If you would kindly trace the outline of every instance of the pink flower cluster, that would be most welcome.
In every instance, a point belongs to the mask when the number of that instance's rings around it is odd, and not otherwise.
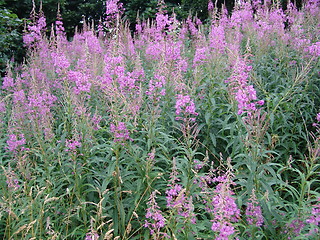
[[[6,111],[6,103],[4,102],[0,102],[0,113],[5,113]]]
[[[99,235],[95,232],[88,232],[90,233],[86,233],[86,235],[85,240],[98,240],[99,239]]]
[[[147,209],[146,218],[150,220],[145,220],[145,222],[144,227],[149,228],[151,235],[155,234],[159,234],[161,233],[160,231],[165,225],[165,219],[162,214],[162,212],[156,201],[156,194],[160,192],[157,191],[153,191],[150,196],[149,198],[149,202],[147,203],[148,207]]]
[[[118,1],[120,0],[107,0],[106,5],[106,14],[105,23],[107,28],[113,27],[116,21],[118,16],[121,16],[124,10],[123,5],[123,4]]]
[[[68,76],[71,81],[75,82],[76,86],[74,89],[74,91],[77,95],[83,92],[89,93],[92,85],[90,81],[89,82],[89,78],[85,73],[78,71],[74,71],[70,70],[68,73]]]
[[[20,146],[24,145],[26,144],[26,140],[24,134],[18,134],[20,135],[15,134],[11,134],[10,133],[9,138],[7,141],[7,149],[11,152],[16,152]]]
[[[243,59],[238,59],[235,64],[233,68],[233,75],[225,82],[229,83],[229,88],[231,93],[234,97],[238,104],[238,114],[240,115],[244,113],[251,115],[257,109],[256,106],[258,105],[262,106],[265,102],[262,100],[257,100],[256,92],[253,86],[248,84],[249,73],[252,69],[252,67],[247,65]]]
[[[297,218],[291,221],[291,222],[286,224],[285,227],[285,231],[284,229],[283,233],[288,235],[288,239],[291,239],[291,236],[297,237],[302,234],[301,233],[302,230],[305,226],[305,222],[299,218]]]
[[[30,113],[34,113],[36,117],[46,116],[49,112],[50,114],[50,107],[52,107],[54,103],[57,99],[57,97],[56,97],[50,93],[45,91],[41,92],[43,93],[32,94],[29,96],[28,97],[28,103],[29,111]]]
[[[306,221],[306,223],[313,225],[313,226],[310,231],[308,235],[318,234],[319,233],[320,221],[320,197],[318,200],[318,204],[313,205],[313,207],[311,213],[312,214]]]
[[[219,26],[212,25],[211,30],[209,35],[210,47],[213,51],[222,54],[225,52],[226,47],[225,30],[223,26],[221,25],[217,25]]]
[[[19,189],[20,188],[19,181],[16,175],[13,170],[12,170],[10,166],[9,165],[9,169],[4,171],[6,172],[4,173],[7,179],[6,181],[7,185],[8,188],[15,191]]]
[[[201,66],[202,64],[206,63],[208,58],[209,52],[207,47],[199,47],[197,48],[196,49],[196,50],[193,61],[193,67]]]
[[[33,47],[35,43],[41,40],[42,38],[42,32],[46,27],[46,18],[43,16],[42,16],[33,24],[35,25],[28,25],[28,28],[27,26],[28,31],[24,34],[23,39],[24,44],[28,47]]]
[[[317,42],[306,48],[306,52],[307,50],[311,55],[316,57],[320,57],[320,41]]]
[[[6,76],[3,78],[2,89],[4,89],[8,91],[15,86],[15,83],[13,78],[9,76]]]
[[[193,225],[194,223],[195,225],[196,221],[195,215],[193,211],[192,197],[187,197],[185,193],[185,191],[180,184],[175,184],[174,182],[174,184],[170,189],[166,190],[167,207],[176,210],[178,215],[182,216],[184,220],[184,224],[190,220]]]
[[[175,111],[178,116],[177,118],[176,116],[176,120],[182,120],[187,121],[185,120],[195,121],[195,116],[199,115],[198,114],[196,111],[196,109],[195,105],[193,101],[189,95],[177,94],[176,97],[176,102],[175,107],[176,111]]]
[[[65,34],[64,32],[65,30],[63,26],[63,22],[60,20],[56,20],[55,25],[56,23],[56,32],[57,36],[64,36]]]
[[[64,151],[69,152],[69,151],[73,152],[79,147],[81,147],[81,142],[80,142],[76,140],[66,140],[66,150]]]
[[[117,142],[123,142],[127,140],[132,140],[129,135],[129,132],[127,128],[125,123],[123,122],[118,122],[117,125],[116,125],[112,123],[110,125],[110,129],[111,131],[114,135],[114,141]]]
[[[161,97],[161,96],[165,96],[166,92],[165,86],[166,82],[165,77],[160,75],[154,75],[154,81],[152,78],[149,82],[149,88],[146,92],[147,95],[155,101],[159,101]]]
[[[60,52],[52,52],[51,55],[53,62],[53,64],[55,68],[55,72],[59,74],[60,73],[61,73],[65,70],[66,70],[70,67],[70,63],[66,57],[64,53]]]
[[[248,202],[246,210],[247,221],[250,225],[254,225],[258,227],[261,227],[264,221],[262,214],[262,211],[256,198],[254,191],[253,190],[251,197]]]
[[[216,239],[223,240],[228,240],[231,235],[235,234],[235,229],[232,223],[238,221],[240,217],[240,211],[236,204],[235,199],[232,195],[235,193],[230,189],[230,185],[234,183],[229,180],[230,176],[224,175],[213,179],[214,182],[219,182],[214,192],[215,193],[211,200],[210,205],[207,211],[212,213],[214,218],[213,217],[212,223],[211,230],[217,233],[218,235]]]

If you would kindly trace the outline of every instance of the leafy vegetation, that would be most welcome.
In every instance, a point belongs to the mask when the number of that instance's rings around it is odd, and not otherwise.
[[[210,17],[205,23],[195,16],[180,20],[161,3],[156,9],[156,18],[138,21],[133,34],[122,16],[124,7],[118,0],[108,0],[106,4],[106,15],[97,28],[85,21],[83,29],[76,32],[72,40],[68,41],[63,19],[59,17],[50,29],[42,12],[32,14],[22,38],[27,49],[27,61],[16,67],[8,67],[2,82],[0,97],[0,238],[6,239],[206,239],[319,239],[320,197],[319,170],[320,148],[320,60],[319,24],[320,7],[317,1],[309,1],[299,10],[290,3],[284,12],[278,5],[243,2],[236,5],[232,14],[209,3],[208,13]]]

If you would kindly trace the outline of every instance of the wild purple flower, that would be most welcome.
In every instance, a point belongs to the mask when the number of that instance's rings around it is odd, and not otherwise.
[[[15,191],[19,189],[20,188],[19,181],[16,175],[9,165],[9,169],[8,170],[4,169],[4,173],[7,179],[6,181],[7,185],[7,186],[10,190],[14,190]]]
[[[185,190],[187,189],[183,189],[182,185],[174,183],[173,187],[170,183],[170,188],[166,190],[167,207],[175,211],[178,215],[182,217],[183,224],[184,223],[186,223],[190,221],[191,223],[195,224],[196,220],[192,200],[192,196],[188,197],[186,195]],[[181,221],[181,219],[176,219],[176,221]]]
[[[46,138],[46,140],[51,140],[53,136],[52,127],[52,114],[51,109],[57,99],[55,96],[48,92],[44,91],[43,92],[34,94],[30,94],[27,99],[28,100],[26,104],[26,113],[28,113],[27,117],[31,120],[31,124],[38,130],[40,134],[44,133]]]
[[[208,3],[208,11],[210,12],[214,10],[214,6],[212,1],[210,0]]]
[[[104,37],[104,32],[102,22],[100,18],[97,29],[98,31],[98,38],[101,39]]]
[[[16,152],[19,148],[19,147],[24,145],[26,144],[26,140],[24,134],[18,134],[20,135],[15,134],[11,134],[10,133],[9,138],[7,141],[7,149],[11,152]]]
[[[68,73],[68,77],[71,81],[75,82],[76,86],[74,89],[75,94],[79,95],[82,92],[90,93],[91,85],[92,85],[90,81],[89,82],[89,77],[84,73],[79,71],[75,71],[69,70]]]
[[[312,215],[306,220],[306,224],[307,223],[312,225],[310,232],[308,234],[309,236],[312,235],[319,233],[320,219],[320,197],[318,200],[318,204],[313,205],[313,207],[311,213]]]
[[[58,6],[58,9],[57,18],[55,22],[55,25],[56,35],[58,39],[58,41],[65,41],[66,39],[65,27],[64,29],[62,18],[60,12],[60,6]]]
[[[14,87],[15,85],[14,79],[12,77],[6,76],[3,78],[2,89],[4,89],[8,91]]]
[[[4,101],[0,101],[0,113],[2,113],[6,112],[6,103]]]
[[[26,99],[25,93],[24,90],[21,90],[14,92],[13,97],[13,103],[16,104],[20,103],[24,104]]]
[[[52,52],[51,55],[53,62],[53,64],[55,68],[56,73],[62,73],[62,72],[67,70],[70,66],[69,60],[66,57],[64,53],[60,52]]]
[[[165,47],[165,60],[166,62],[173,61],[178,61],[182,59],[181,54],[183,45],[182,41],[179,41],[167,40],[167,45],[169,45]]]
[[[147,46],[145,51],[147,56],[150,60],[160,60],[164,52],[165,46],[165,42],[163,41],[156,41],[152,42],[153,41],[149,42]]]
[[[264,221],[263,219],[261,207],[260,207],[255,194],[254,190],[252,190],[252,193],[247,205],[246,211],[247,221],[250,225],[254,225],[258,227],[261,227]]]
[[[233,67],[233,73],[226,82],[229,86],[230,92],[234,97],[237,102],[238,108],[238,115],[245,113],[250,115],[257,109],[256,106],[257,104],[261,106],[265,102],[262,100],[257,101],[256,91],[253,86],[248,84],[249,72],[251,71],[252,67],[246,64],[246,62],[242,59],[238,58]]]
[[[107,0],[106,3],[106,16],[105,21],[106,27],[111,28],[109,27],[114,27],[118,17],[120,17],[123,13],[124,10],[123,5],[119,0]]]
[[[209,202],[207,202],[207,211],[213,215],[212,224],[211,230],[217,233],[217,239],[229,239],[230,236],[236,233],[236,231],[232,223],[238,221],[240,217],[240,211],[235,201],[235,198],[233,197],[234,193],[230,188],[230,184],[231,185],[235,184],[231,180],[227,172],[225,175],[217,177],[211,180],[215,182],[219,182],[214,191],[214,193]]]
[[[319,123],[320,121],[320,113],[318,113],[316,117],[316,119]]]
[[[304,7],[312,16],[317,17],[319,16],[320,12],[320,0],[307,0],[305,5]]]
[[[147,205],[148,206],[146,216],[147,220],[145,220],[145,222],[144,227],[149,228],[151,235],[157,234],[161,234],[161,227],[162,229],[165,225],[165,219],[162,214],[162,212],[156,201],[156,194],[158,193],[160,193],[156,190],[152,192],[149,198]]]
[[[155,158],[156,149],[154,148],[153,148],[150,153],[147,154],[148,156],[147,160],[153,163],[156,161],[154,160]]]
[[[139,84],[138,84],[143,76],[144,75],[143,71],[138,71],[128,72],[120,71],[117,77],[117,83],[119,84],[119,88],[124,94],[129,93],[138,93],[137,91],[140,89]]]
[[[196,112],[196,108],[194,103],[192,99],[191,99],[189,95],[177,94],[176,97],[176,105],[175,103],[176,115],[179,116],[175,118],[178,120],[185,120],[189,119],[191,121],[195,121],[195,118],[193,118],[199,114]]]
[[[164,76],[155,74],[153,80],[152,78],[149,82],[149,88],[146,92],[147,95],[154,101],[158,102],[162,96],[166,95],[166,91],[165,87],[166,81]]]
[[[35,113],[35,115],[39,117],[42,116],[46,116],[50,111],[50,107],[52,107],[54,103],[57,99],[55,96],[48,92],[44,91],[42,93],[32,94],[29,96],[28,97],[28,102],[29,112]]]
[[[46,27],[46,20],[44,16],[41,16],[35,23],[29,24],[27,28],[27,32],[23,35],[23,41],[26,47],[33,47],[38,42],[42,39],[42,33]]]
[[[291,235],[292,236],[296,237],[300,235],[302,230],[305,226],[305,222],[298,217],[285,225],[285,230],[282,232],[285,233],[287,236],[288,234],[288,239],[291,239]]]
[[[63,26],[63,22],[60,20],[56,20],[55,25],[56,23],[56,34],[59,36],[66,34],[64,32],[65,30]]]
[[[320,57],[320,41],[317,42],[306,48],[306,51],[310,53],[309,54],[316,57]]]
[[[102,118],[101,116],[97,114],[93,114],[93,116],[91,118],[91,122],[94,130],[98,130],[99,129],[99,125],[102,119]]]
[[[84,240],[98,240],[99,239],[99,235],[95,232],[88,232],[90,233],[86,233],[86,236]]]
[[[167,25],[171,25],[171,20],[170,22],[169,17],[166,13],[165,16],[162,12],[158,12],[156,15],[156,22],[157,30],[159,31],[163,31],[166,27]]]
[[[143,28],[141,24],[137,23],[135,27],[136,31],[139,35],[142,33]]]
[[[196,159],[194,161],[194,168],[195,170],[199,170],[202,169],[205,164],[203,164],[205,163],[200,161]]]
[[[185,199],[184,198],[184,192],[182,186],[183,185],[178,184],[174,184],[171,188],[166,190],[167,200],[167,207],[173,208],[177,205],[181,205]],[[179,199],[175,199],[179,196],[180,195]]]
[[[111,131],[114,135],[114,141],[117,142],[122,142],[122,143],[126,141],[127,140],[132,140],[129,135],[129,132],[127,128],[126,129],[126,124],[123,122],[117,122],[117,124],[116,125],[112,123],[110,125],[110,129]]]
[[[197,28],[196,25],[192,20],[190,16],[189,16],[186,21],[186,22],[188,26],[188,28],[192,36],[196,36],[200,33],[199,32]]]
[[[82,144],[80,144],[82,143],[76,140],[66,140],[66,150],[64,151],[69,152],[69,151],[74,152],[79,146],[80,148]]]
[[[223,26],[221,25],[217,25],[219,26],[212,25],[211,30],[209,35],[210,47],[213,51],[216,51],[221,54],[225,52],[226,43],[225,34],[225,30]]]
[[[195,55],[193,61],[193,67],[196,67],[202,65],[202,64],[207,62],[208,58],[208,55],[209,51],[207,47],[197,47],[196,50]]]
[[[90,30],[91,31],[87,31],[83,32],[84,41],[88,47],[88,51],[92,54],[101,54],[102,52],[102,48],[100,44],[100,42],[98,38],[94,33],[94,32]]]

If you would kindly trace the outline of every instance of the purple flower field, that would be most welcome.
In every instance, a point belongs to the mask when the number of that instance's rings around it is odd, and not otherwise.
[[[1,81],[0,102],[0,239],[13,240],[67,239],[74,240],[131,239],[189,239],[243,240],[250,239],[320,239],[320,4],[320,0],[307,0],[299,10],[290,2],[284,11],[277,1],[238,1],[233,12],[216,8],[214,2],[208,1],[210,19],[202,23],[195,15],[181,21],[165,12],[163,1],[159,1],[157,13],[154,20],[139,21],[134,32],[122,17],[123,7],[119,0],[106,0],[106,16],[97,27],[89,22],[68,41],[60,14],[54,26],[47,26],[43,12],[35,13],[27,26],[23,39],[29,53],[23,65],[8,64],[6,76]]]

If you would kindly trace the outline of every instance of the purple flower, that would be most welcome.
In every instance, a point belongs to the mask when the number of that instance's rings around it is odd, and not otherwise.
[[[128,131],[125,123],[123,122],[118,122],[117,125],[116,125],[112,123],[110,125],[110,129],[111,131],[114,135],[114,141],[117,142],[123,142],[127,140],[132,140],[129,135],[129,131]]]
[[[233,95],[238,104],[238,115],[245,113],[250,114],[258,109],[255,107],[258,105],[262,106],[264,103],[263,99],[257,101],[257,97],[256,92],[253,86],[248,84],[249,73],[253,67],[246,65],[246,61],[242,59],[238,59],[233,67],[233,73],[231,77],[226,81],[229,84],[230,94]]]
[[[123,11],[124,11],[123,4],[118,1],[120,0],[107,0],[106,5],[106,15],[105,22],[106,26],[110,28],[114,26],[118,16],[122,15]]]
[[[254,225],[258,227],[261,227],[264,221],[263,219],[261,207],[260,207],[255,194],[254,190],[253,189],[251,196],[251,197],[248,202],[246,210],[247,221],[250,225]]]
[[[46,20],[44,16],[42,16],[34,23],[33,24],[35,25],[30,24],[27,28],[28,30],[23,36],[23,41],[26,47],[33,47],[38,42],[42,39],[42,32],[46,27]]]
[[[218,26],[212,25],[211,30],[209,35],[210,47],[211,49],[212,47],[213,52],[217,52],[216,51],[221,54],[223,54],[225,51],[226,44],[225,35],[225,30],[223,26],[221,25]]]
[[[189,95],[177,94],[176,97],[176,102],[175,106],[176,110],[176,115],[180,116],[176,118],[177,120],[181,119],[186,120],[186,119],[195,120],[192,116],[197,116],[198,114],[196,111],[195,105],[193,101],[190,97]],[[182,116],[184,117],[179,117]]]
[[[74,71],[70,70],[69,72],[68,70],[68,76],[71,81],[75,82],[76,86],[74,89],[75,94],[80,94],[81,92],[85,92],[89,93],[91,88],[92,83],[88,80],[90,79],[88,75],[79,71]]]
[[[320,41],[317,42],[306,48],[308,49],[306,49],[312,56],[319,57],[320,57]]]
[[[229,175],[225,173],[225,175],[214,178],[210,181],[215,182],[219,182],[214,191],[214,195],[212,196],[210,201],[206,202],[207,206],[207,211],[213,215],[211,230],[217,233],[217,239],[229,239],[229,236],[235,234],[235,229],[232,223],[238,221],[240,217],[240,211],[235,201],[235,198],[233,197],[234,193],[230,188],[230,184],[231,185],[235,184],[231,180]]]
[[[86,233],[86,236],[84,240],[98,240],[99,239],[99,235],[95,232],[88,232],[90,233]]]
[[[318,226],[319,228],[320,224],[320,197],[318,200],[318,204],[313,205],[313,207],[311,213],[312,214],[306,221],[306,223],[313,225],[313,226],[310,231],[308,235],[312,235],[319,232]]]
[[[10,90],[9,89],[14,87],[15,86],[14,79],[12,77],[6,76],[3,78],[2,89]]]
[[[212,1],[210,0],[208,3],[208,10],[209,12],[214,10],[214,6]]]
[[[5,174],[7,179],[6,181],[8,188],[15,191],[19,189],[20,185],[19,184],[19,180],[18,180],[16,175],[13,170],[12,170],[10,166],[9,167],[9,171],[5,170]]]
[[[74,140],[66,140],[66,148],[68,148],[64,151],[74,151],[79,147],[81,147],[81,142]]]
[[[158,193],[160,193],[156,190],[152,192],[149,198],[149,202],[147,203],[148,207],[147,209],[146,218],[149,220],[145,220],[145,222],[144,227],[149,228],[151,234],[159,234],[162,227],[163,228],[165,225],[165,219],[162,214],[162,212],[156,201],[156,194]]]
[[[18,135],[14,134],[10,134],[9,137],[9,139],[7,141],[7,149],[11,152],[16,152],[17,149],[18,151],[19,146],[21,146],[25,144],[26,144],[26,140],[24,136],[24,134],[20,134]]]
[[[196,67],[201,65],[206,62],[207,62],[209,51],[207,47],[199,47],[201,48],[197,48],[195,54],[193,62],[193,67]]]

